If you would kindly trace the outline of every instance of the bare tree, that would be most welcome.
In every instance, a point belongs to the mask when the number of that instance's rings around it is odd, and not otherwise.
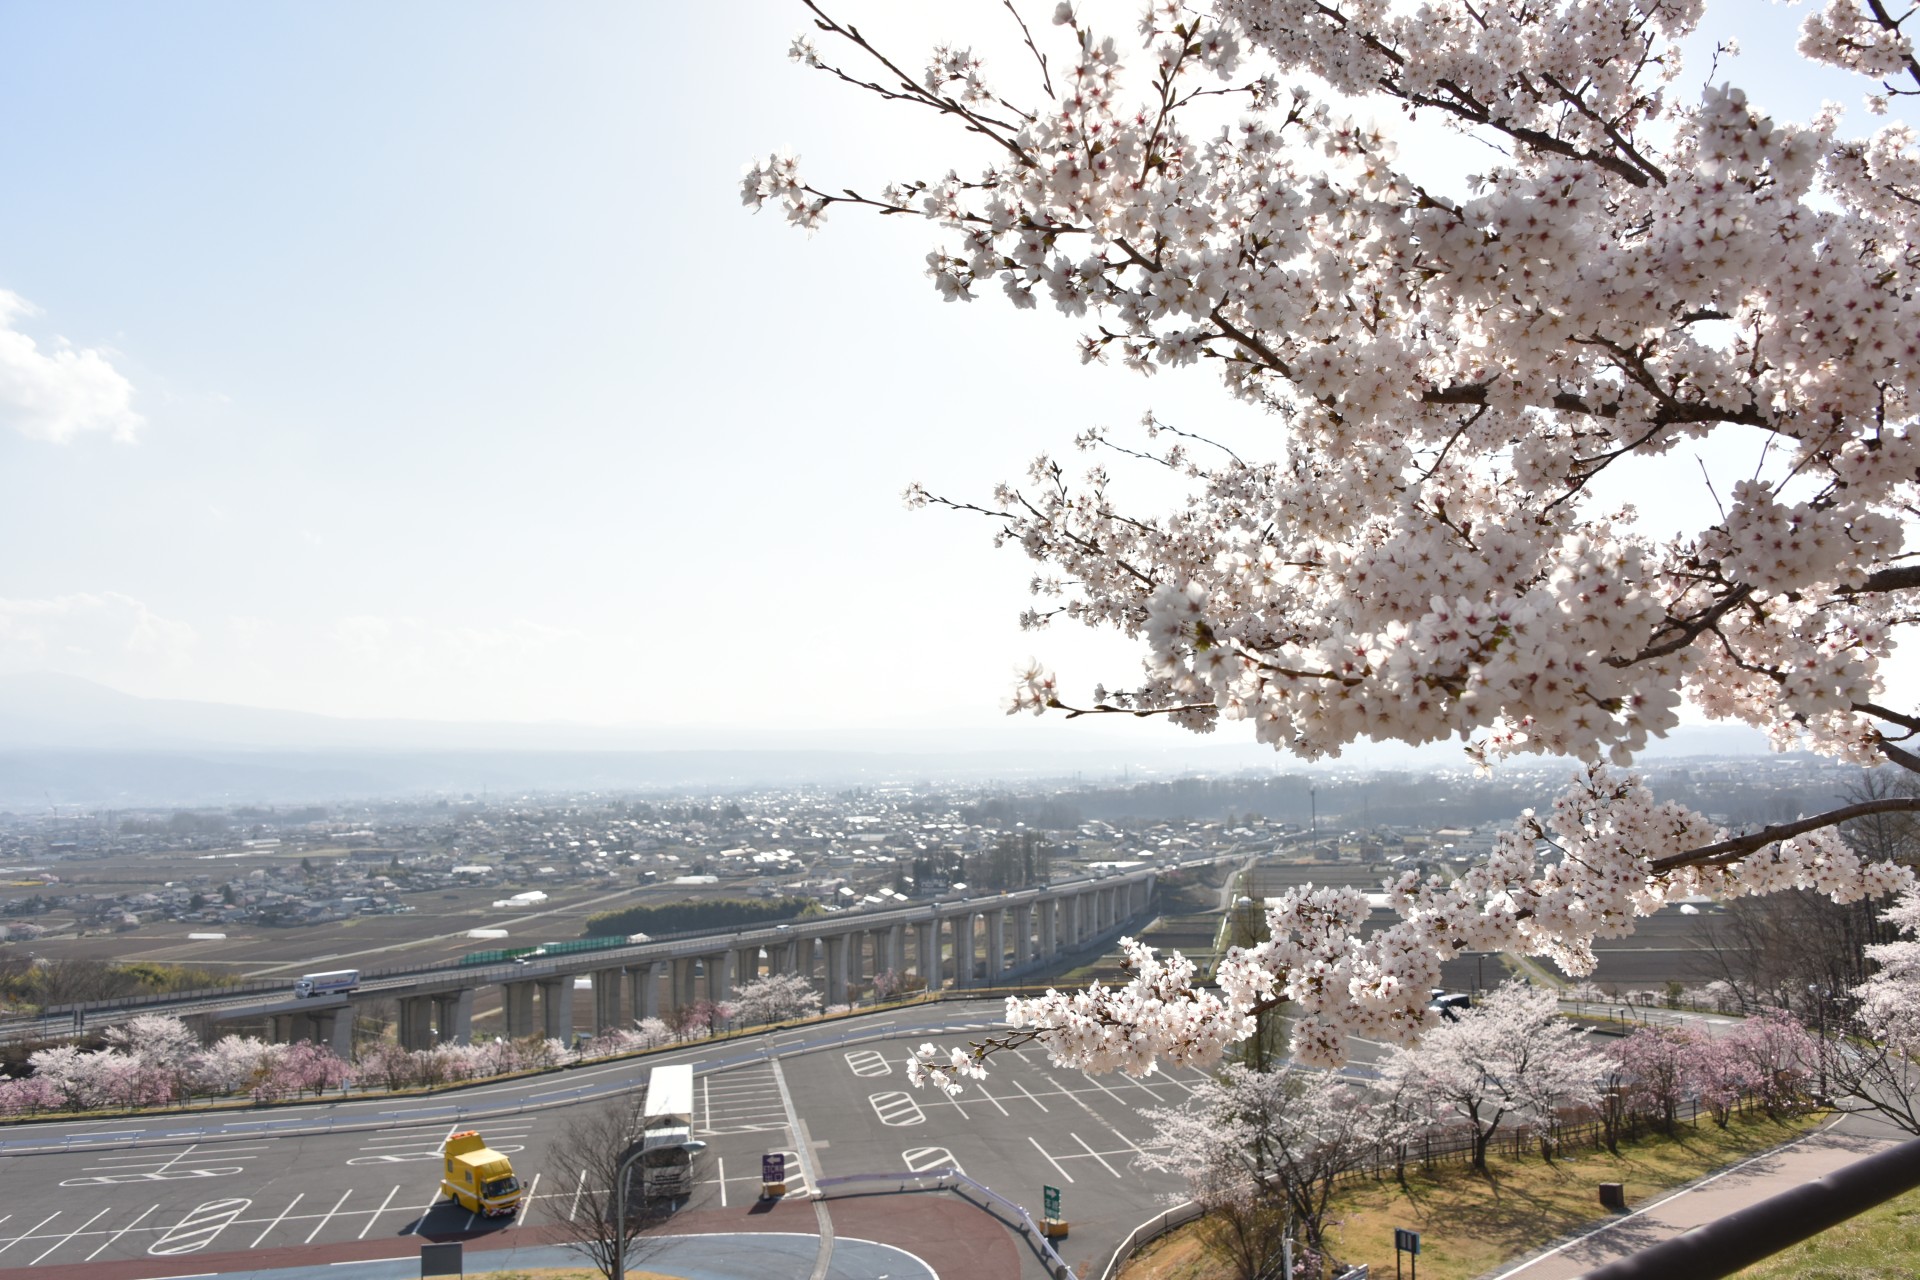
[[[1843,904],[1815,891],[1795,890],[1762,897],[1735,898],[1707,922],[1693,969],[1703,977],[1727,982],[1741,1010],[1784,1009],[1816,1024],[1837,1022],[1844,1015],[1845,994],[1866,981],[1872,972],[1866,949],[1892,941],[1895,931],[1881,918],[1886,902],[1869,898]],[[1908,812],[1873,812],[1845,823],[1841,831],[1849,847],[1862,858],[1913,865],[1920,860],[1920,826]],[[1920,780],[1902,770],[1882,769],[1862,772],[1840,797],[1852,806],[1867,807],[1882,801],[1920,796]]]
[[[1920,1136],[1920,1065],[1908,1047],[1876,1042],[1866,1037],[1857,1024],[1820,1038],[1820,1071],[1825,1081],[1829,1104],[1844,1112],[1877,1114],[1901,1129]]]
[[[630,1267],[650,1251],[640,1240],[646,1230],[664,1220],[668,1212],[639,1197],[640,1180],[637,1165],[627,1171],[625,1213],[620,1212],[621,1167],[640,1143],[645,1088],[569,1118],[549,1153],[546,1171],[557,1192],[543,1204],[542,1216],[563,1229],[565,1245],[583,1255],[603,1276],[612,1277],[618,1260]]]

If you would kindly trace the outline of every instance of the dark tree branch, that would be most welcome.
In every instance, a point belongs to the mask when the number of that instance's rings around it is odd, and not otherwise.
[[[1897,797],[1872,800],[1846,806],[1792,822],[1774,825],[1696,849],[1653,860],[1649,865],[1651,872],[1658,874],[1690,866],[1720,865],[1737,860],[1775,842],[1856,819],[1882,813],[1920,812],[1920,798]]]

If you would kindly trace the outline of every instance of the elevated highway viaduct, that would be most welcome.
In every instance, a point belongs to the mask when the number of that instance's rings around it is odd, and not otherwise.
[[[674,936],[587,952],[476,966],[460,962],[366,973],[353,991],[294,1000],[289,986],[199,993],[163,1001],[100,1002],[0,1024],[0,1035],[52,1039],[155,1011],[217,1023],[267,1022],[276,1041],[314,1040],[350,1057],[355,1008],[377,999],[398,1003],[400,1043],[409,1050],[470,1041],[476,992],[499,986],[506,1037],[571,1038],[578,978],[590,978],[594,1031],[626,1026],[705,999],[725,1002],[738,986],[766,973],[800,973],[817,983],[828,1005],[848,1003],[849,994],[884,971],[913,976],[932,989],[998,985],[1053,965],[1060,956],[1087,950],[1152,917],[1160,866],[1096,875],[992,895],[956,896],[895,906],[848,910],[772,926]],[[1184,868],[1218,861],[1208,857],[1176,865]]]

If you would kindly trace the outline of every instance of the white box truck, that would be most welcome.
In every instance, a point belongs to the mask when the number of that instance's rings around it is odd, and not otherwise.
[[[705,1145],[692,1140],[693,1100],[693,1071],[691,1063],[656,1067],[651,1072],[643,1111],[641,1171],[643,1197],[668,1199],[692,1194],[692,1156]]]

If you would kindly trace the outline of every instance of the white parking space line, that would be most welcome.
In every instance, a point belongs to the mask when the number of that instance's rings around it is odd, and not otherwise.
[[[434,1195],[419,1211],[414,1221],[404,1235],[417,1235],[436,1205],[440,1203],[442,1196],[441,1192],[437,1189]]]
[[[207,1247],[251,1205],[251,1199],[231,1198],[204,1203],[191,1210],[177,1223],[168,1229],[146,1251],[149,1256],[171,1256],[198,1251]]]
[[[1048,1113],[1049,1109],[1034,1095],[1016,1080],[1014,1080],[1015,1087],[1031,1101],[1044,1113]]]
[[[36,1265],[44,1259],[79,1235],[101,1217],[108,1213],[110,1208],[103,1208],[73,1231],[61,1238],[54,1244],[35,1257],[29,1265]]]
[[[1075,1182],[1073,1178],[1057,1160],[1042,1147],[1032,1135],[1028,1135],[1030,1142],[1055,1169],[1059,1175],[1069,1183]]]
[[[271,1143],[219,1146],[202,1153],[196,1143],[171,1155],[149,1152],[113,1155],[104,1154],[94,1157],[99,1163],[83,1166],[83,1172],[92,1175],[62,1180],[59,1185],[70,1187],[111,1185],[124,1183],[232,1176],[245,1171],[245,1162],[254,1158],[250,1155],[233,1153],[265,1150]],[[224,1162],[216,1165],[209,1161]]]
[[[704,1123],[699,1130],[704,1134],[738,1134],[784,1130],[786,1123],[785,1108],[778,1095],[778,1087],[768,1065],[753,1064],[702,1078]]]
[[[1143,1079],[1128,1077],[1126,1083],[1145,1092],[1157,1102],[1164,1102],[1162,1096]]]
[[[898,1091],[869,1095],[869,1101],[878,1119],[885,1125],[897,1127],[924,1123],[925,1115],[919,1105],[908,1093]]]
[[[56,1211],[26,1232],[13,1238],[5,1244],[0,1246],[0,1253],[4,1253],[23,1240],[28,1239],[42,1227],[59,1216],[60,1211]]]
[[[1063,1088],[1062,1092],[1096,1122],[1133,1150],[1139,1153],[1140,1149],[1105,1117],[1077,1094]],[[1048,1080],[1058,1087],[1058,1083],[1049,1075]]]
[[[542,1174],[536,1173],[524,1197],[511,1225],[518,1226],[523,1225],[527,1210],[537,1196],[537,1190]]]
[[[297,1194],[281,1212],[260,1234],[252,1243],[251,1248],[258,1248],[271,1232],[276,1227],[283,1221],[304,1196],[304,1192]]]
[[[723,1209],[728,1207],[726,1192],[726,1178],[723,1157],[716,1156],[718,1174],[720,1205]]]
[[[874,1050],[849,1051],[843,1055],[854,1075],[864,1078],[891,1074],[893,1069],[891,1062],[887,1059],[884,1053]]]
[[[352,1192],[350,1187],[340,1198],[329,1212],[323,1216],[306,1239],[305,1243],[312,1243],[321,1231],[338,1211]]]
[[[87,1256],[87,1261],[91,1261],[126,1234],[134,1229],[158,1208],[157,1204],[149,1207],[131,1222],[112,1235]]]
[[[924,1147],[906,1150],[903,1154],[903,1159],[908,1169],[913,1172],[921,1172],[938,1168],[952,1168],[964,1174],[964,1169],[949,1149],[942,1147]]]
[[[364,1240],[377,1220],[386,1210],[398,1193],[400,1188],[397,1184],[390,1192],[388,1196],[381,1206],[370,1215],[368,1222],[356,1238]]]
[[[1117,1178],[1121,1177],[1119,1171],[1114,1169],[1098,1152],[1075,1133],[1070,1132],[1069,1136],[1081,1145],[1087,1154],[1091,1156],[1097,1161],[1111,1174]]]
[[[1082,1075],[1085,1080],[1113,1098],[1131,1111],[1132,1105],[1112,1089],[1093,1076],[1083,1071]]]
[[[573,1222],[576,1217],[579,1205],[584,1189],[584,1182],[588,1171],[581,1169],[574,1194],[572,1199],[567,1217],[568,1222]]]

